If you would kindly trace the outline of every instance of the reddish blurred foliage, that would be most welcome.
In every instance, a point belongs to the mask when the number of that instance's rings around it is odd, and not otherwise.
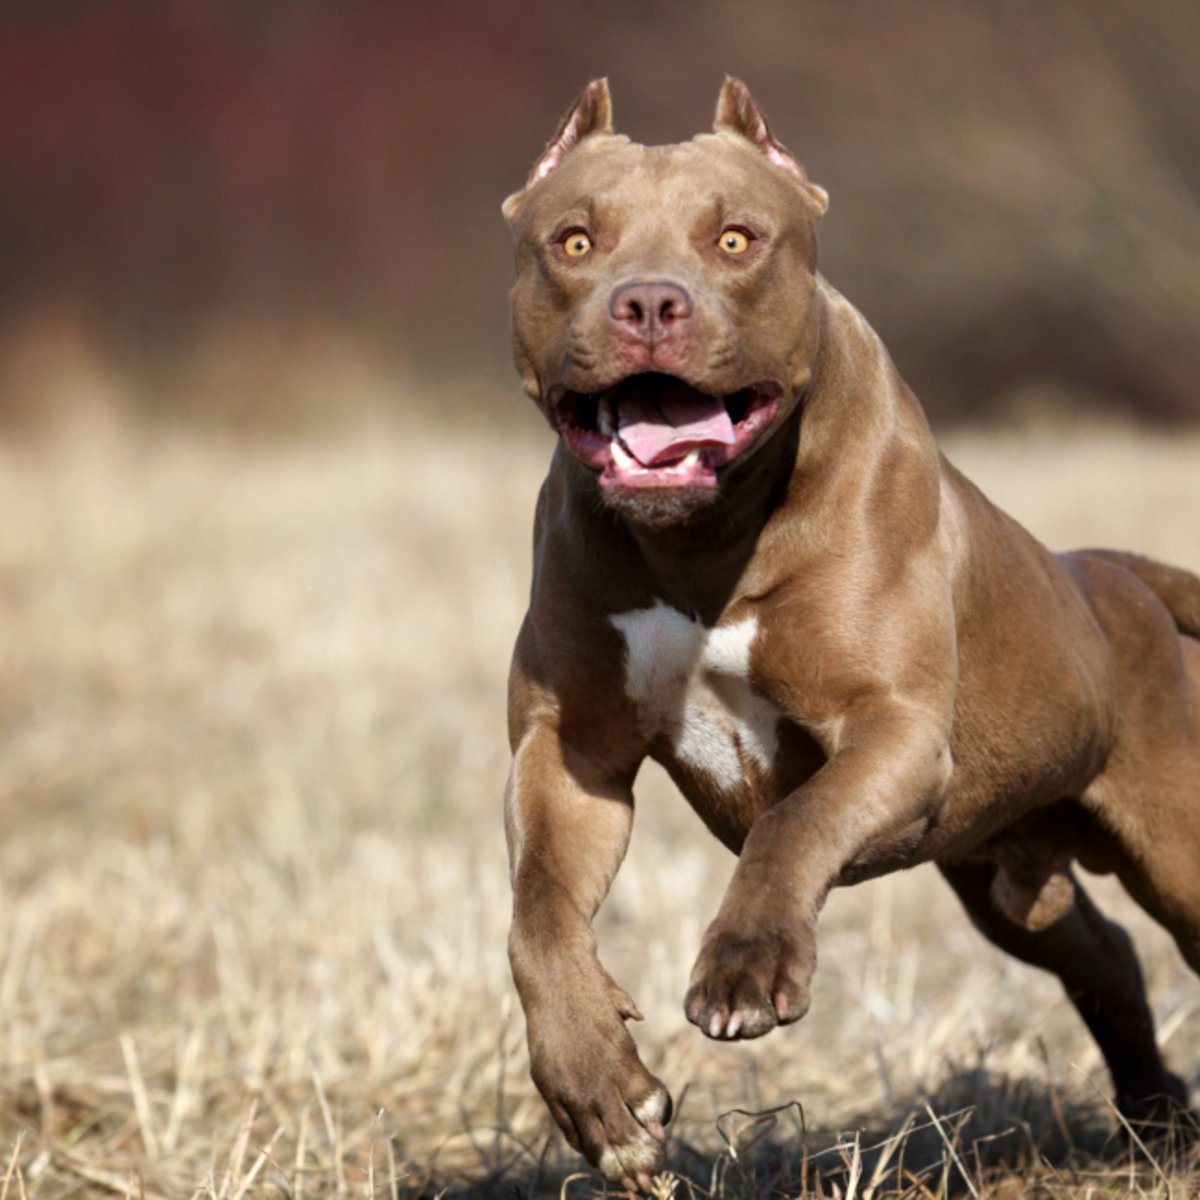
[[[447,85],[453,76],[500,82],[505,52],[497,21],[482,5],[466,32],[452,7],[431,9],[417,22],[408,6],[142,4],[134,0],[102,0],[16,21],[9,16],[0,45],[0,157],[7,270],[2,285],[6,305],[68,296],[123,337],[171,340],[196,320],[263,308],[365,323],[376,336],[402,336],[408,324],[438,314],[444,296],[441,245],[448,207],[466,215],[471,161],[446,143],[451,132],[469,137],[477,92]],[[515,95],[497,87],[488,117],[513,119]]]
[[[7,344],[41,321],[69,319],[132,369],[156,369],[186,354],[218,328],[335,329],[383,360],[452,372],[506,372],[504,301],[511,255],[497,205],[517,185],[575,91],[594,74],[613,75],[618,126],[641,140],[678,140],[706,126],[723,70],[747,79],[776,130],[834,195],[823,238],[823,266],[884,334],[902,369],[937,415],[1000,415],[1016,396],[1042,389],[1163,419],[1200,417],[1196,328],[1200,327],[1200,71],[1200,10],[1189,0],[1031,3],[1015,0],[906,0],[875,6],[698,0],[686,6],[449,0],[438,5],[360,0],[62,0],[24,3],[0,14],[0,312]]]

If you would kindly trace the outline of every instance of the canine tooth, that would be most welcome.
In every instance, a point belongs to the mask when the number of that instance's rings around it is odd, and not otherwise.
[[[701,452],[699,448],[692,448],[682,460],[680,466],[685,469],[690,469],[694,467],[698,464]]]
[[[598,412],[598,426],[601,433],[611,438],[615,432],[615,422],[610,399],[606,396],[599,401]]]
[[[618,439],[614,439],[611,444],[611,451],[612,457],[619,470],[626,470],[635,466],[635,461],[626,451]]]

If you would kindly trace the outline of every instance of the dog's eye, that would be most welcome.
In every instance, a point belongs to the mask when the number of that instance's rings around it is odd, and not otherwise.
[[[589,236],[582,231],[576,230],[569,233],[562,239],[561,244],[565,253],[571,258],[581,258],[585,256],[591,251],[593,244]]]
[[[724,253],[733,256],[743,255],[749,248],[752,240],[744,231],[734,228],[728,228],[722,232],[717,243]]]

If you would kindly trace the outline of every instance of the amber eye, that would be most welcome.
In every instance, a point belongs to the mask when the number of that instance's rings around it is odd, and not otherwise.
[[[591,251],[593,244],[589,236],[582,231],[576,230],[566,235],[562,240],[561,244],[565,253],[571,258],[581,258],[585,256]]]
[[[750,237],[741,229],[730,228],[723,231],[718,240],[718,244],[722,251],[729,255],[734,256],[742,255],[749,249],[751,242]]]

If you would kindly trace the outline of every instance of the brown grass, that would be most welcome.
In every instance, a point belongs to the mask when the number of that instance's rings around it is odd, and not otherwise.
[[[139,430],[97,417],[72,423],[59,437],[0,448],[0,821],[0,1199],[92,1195],[245,1197],[578,1195],[599,1186],[557,1139],[527,1078],[522,1028],[504,957],[508,897],[498,801],[504,774],[503,679],[527,584],[529,515],[549,444],[525,413],[518,433],[382,420],[318,443],[245,446],[207,434]],[[731,865],[656,771],[644,772],[635,845],[600,921],[602,954],[648,1016],[635,1036],[680,1103],[662,1195],[693,1196],[1185,1195],[1199,1185],[1185,1158],[1120,1139],[1100,1061],[1055,984],[986,948],[927,869],[835,895],[822,922],[821,964],[813,1012],[801,1026],[747,1047],[712,1045],[686,1025],[679,1005],[690,962]],[[1053,546],[1105,541],[1199,566],[1200,438],[1064,428],[956,438],[950,455]],[[1136,928],[1169,1057],[1195,1083],[1200,1062],[1200,992],[1167,941],[1102,880],[1096,890]]]

